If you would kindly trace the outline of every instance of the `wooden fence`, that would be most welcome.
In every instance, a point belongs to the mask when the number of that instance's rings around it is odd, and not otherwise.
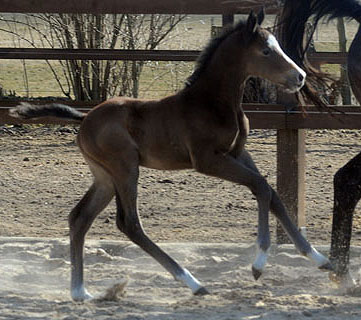
[[[279,105],[246,104],[244,107],[249,118],[252,129],[277,129],[277,189],[291,215],[300,227],[305,225],[306,221],[304,206],[305,198],[304,190],[305,162],[305,140],[304,129],[361,129],[361,108],[356,106],[340,107],[341,113],[330,114],[319,111],[313,107],[307,108],[306,114],[299,111],[289,111],[286,107]],[[275,13],[279,10],[277,6],[277,0],[258,1],[254,0],[121,0],[103,0],[99,1],[85,0],[65,0],[56,2],[47,0],[0,0],[0,12],[27,13],[131,13],[135,14],[144,13],[164,14],[168,13],[205,14],[215,14],[230,15],[249,12],[251,8],[265,6],[268,13]],[[195,61],[200,51],[176,50],[109,50],[87,49],[43,49],[21,48],[0,48],[0,59],[12,59],[87,60],[135,60],[178,61]],[[17,103],[3,99],[0,103],[0,124],[36,123],[65,124],[70,122],[46,118],[39,120],[22,121],[8,116],[8,108]],[[325,52],[319,53],[310,54],[310,60],[317,65],[326,63],[337,64],[344,64],[346,60],[346,53]],[[70,102],[70,104],[86,112],[97,102]]]
[[[251,9],[265,7],[269,14],[278,12],[279,8],[276,0],[180,0],[100,0],[64,0],[60,1],[42,0],[0,0],[0,12],[27,13],[91,13],[95,14],[114,13],[147,14],[237,14],[248,14]]]

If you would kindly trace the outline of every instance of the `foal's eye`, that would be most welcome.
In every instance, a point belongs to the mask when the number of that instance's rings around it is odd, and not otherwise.
[[[266,48],[262,50],[262,52],[264,56],[268,56],[270,53],[270,49],[268,48]]]

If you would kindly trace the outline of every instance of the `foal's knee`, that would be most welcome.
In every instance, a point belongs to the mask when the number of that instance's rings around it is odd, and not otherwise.
[[[144,243],[144,240],[146,237],[145,233],[142,227],[138,224],[135,224],[137,225],[130,226],[124,229],[124,231],[123,231],[128,238],[134,243],[138,245],[140,245]]]
[[[271,202],[272,194],[272,190],[266,179],[261,176],[260,176],[250,188],[251,192],[256,196],[257,200],[265,201],[269,203]]]
[[[134,219],[122,217],[123,216],[118,216],[116,220],[116,224],[119,230],[125,234],[128,238],[134,242],[138,242],[137,241],[138,238],[143,236],[144,232],[142,227],[138,219]]]
[[[81,228],[84,224],[86,222],[83,222],[84,218],[81,213],[82,207],[79,203],[77,206],[73,208],[68,217],[68,224],[70,232],[71,235],[76,234],[78,234]]]

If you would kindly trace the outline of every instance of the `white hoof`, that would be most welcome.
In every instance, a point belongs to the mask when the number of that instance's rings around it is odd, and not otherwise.
[[[187,269],[183,269],[183,274],[179,275],[176,276],[175,279],[182,282],[183,283],[191,289],[193,294],[198,294],[203,290],[203,286],[200,283]]]
[[[311,247],[311,251],[310,252],[306,254],[308,258],[314,262],[317,266],[320,269],[324,271],[332,271],[332,266],[328,258],[327,258],[322,254],[318,252],[315,248]]]
[[[252,266],[252,271],[253,275],[256,280],[262,275],[264,269],[268,258],[268,254],[269,250],[266,250],[266,251],[262,249],[257,245],[257,255],[255,260]]]
[[[78,288],[72,289],[71,294],[72,299],[75,301],[79,302],[93,299],[93,297],[83,286]]]

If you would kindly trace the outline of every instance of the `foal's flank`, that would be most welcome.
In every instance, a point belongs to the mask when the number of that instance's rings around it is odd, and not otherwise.
[[[331,269],[329,261],[314,249],[300,233],[288,217],[286,210],[276,193],[259,172],[245,147],[249,126],[241,105],[244,84],[249,76],[259,76],[274,82],[294,93],[304,85],[305,74],[282,50],[273,36],[260,26],[264,18],[264,11],[257,14],[251,13],[246,21],[242,21],[219,37],[211,40],[201,55],[194,73],[189,77],[186,86],[179,92],[160,100],[146,100],[118,97],[105,101],[84,115],[67,106],[55,104],[40,106],[22,104],[11,111],[11,115],[21,117],[53,116],[77,120],[81,125],[77,140],[79,147],[90,168],[94,178],[92,186],[69,215],[71,262],[71,292],[73,300],[85,300],[92,296],[85,290],[83,275],[83,249],[85,236],[95,218],[115,195],[117,210],[116,222],[119,229],[156,260],[177,279],[190,288],[194,294],[207,294],[207,290],[190,272],[182,267],[154,243],[143,230],[137,211],[137,185],[140,166],[163,170],[194,169],[198,172],[247,186],[256,197],[258,204],[258,222],[257,255],[252,267],[253,274],[256,279],[261,275],[265,266],[270,245],[269,210],[273,212],[301,253],[313,260],[320,269]]]

